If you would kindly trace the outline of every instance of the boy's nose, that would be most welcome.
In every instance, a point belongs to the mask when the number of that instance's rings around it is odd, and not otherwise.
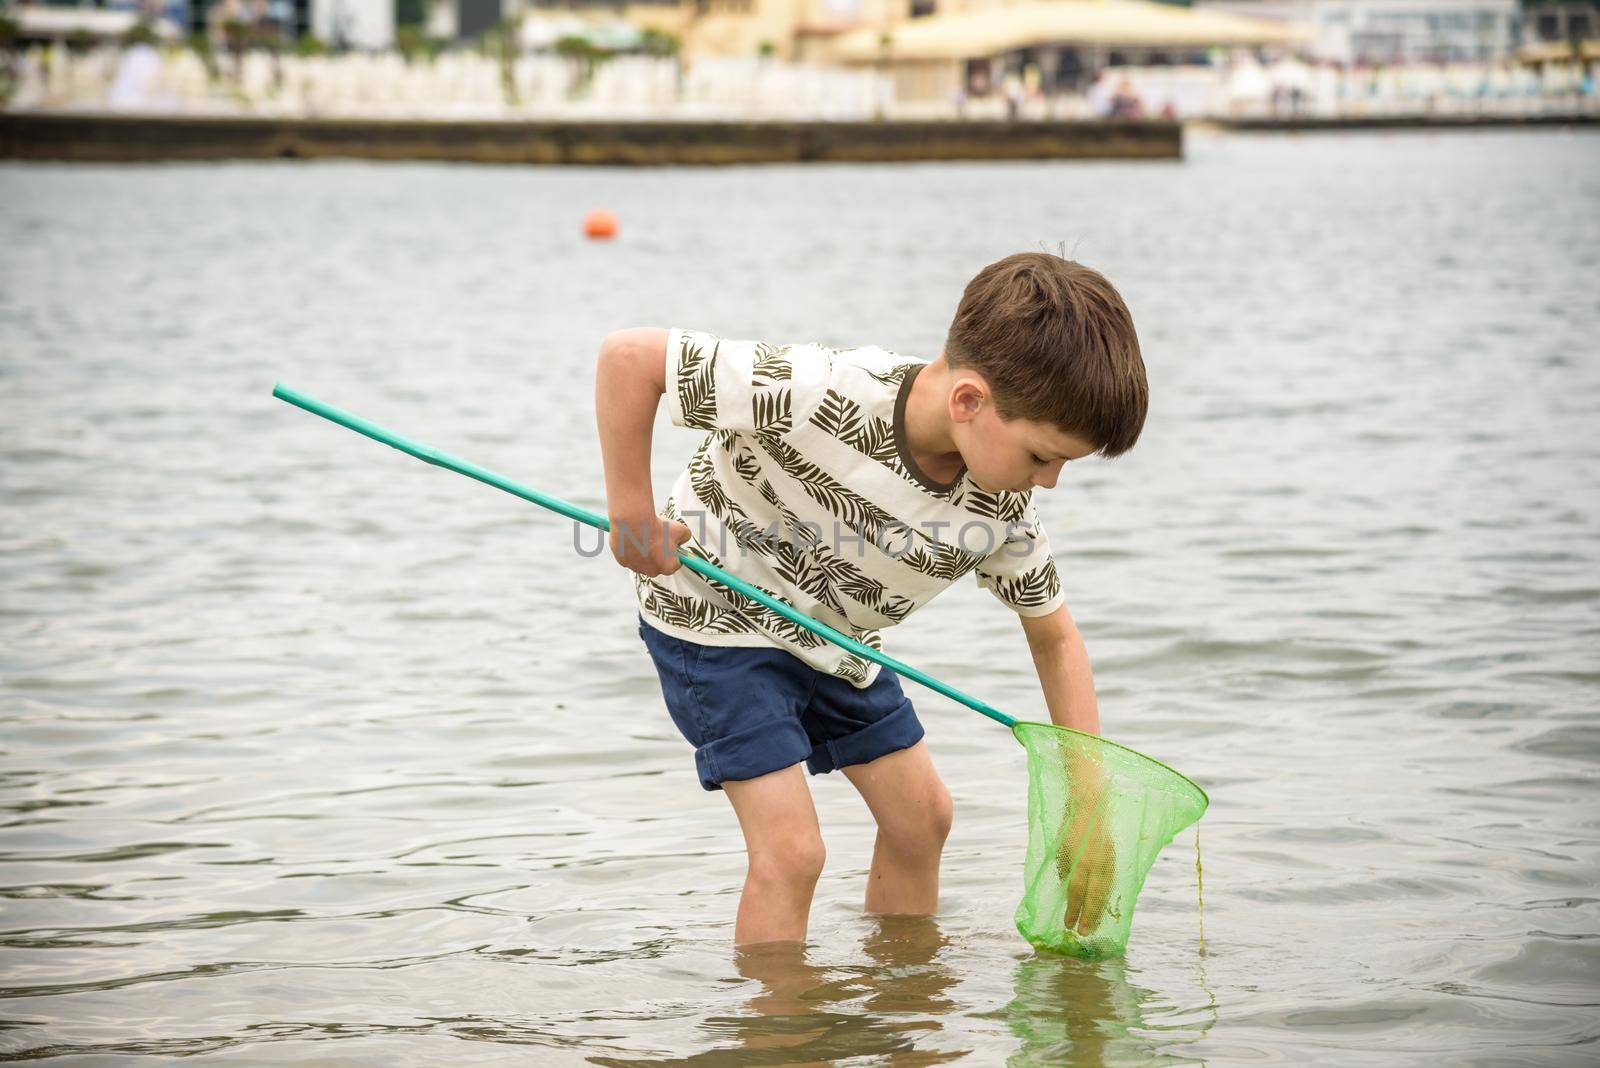
[[[1043,469],[1034,479],[1036,485],[1042,488],[1050,489],[1055,486],[1063,466],[1063,462],[1058,462]]]

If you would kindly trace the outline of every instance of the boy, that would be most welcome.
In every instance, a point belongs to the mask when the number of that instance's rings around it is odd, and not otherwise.
[[[1090,667],[1030,496],[1033,487],[1054,487],[1065,463],[1096,453],[1112,458],[1134,446],[1145,419],[1148,389],[1132,318],[1116,290],[1097,271],[1050,254],[1022,252],[987,266],[967,285],[939,357],[929,362],[871,347],[845,349],[726,340],[692,330],[639,328],[609,334],[598,359],[596,401],[614,556],[635,572],[640,634],[654,660],[671,717],[693,746],[702,787],[727,793],[746,841],[748,868],[735,926],[734,944],[803,940],[825,850],[805,775],[840,769],[861,794],[878,826],[865,903],[868,913],[936,913],[940,856],[951,824],[951,797],[932,765],[917,718],[895,675],[681,565],[680,546],[866,644],[969,571],[1019,616],[1054,723],[1100,733]],[[658,513],[649,477],[652,423],[664,393],[674,424],[710,431]]]

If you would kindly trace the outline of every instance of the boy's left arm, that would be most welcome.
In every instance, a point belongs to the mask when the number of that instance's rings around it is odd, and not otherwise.
[[[1091,816],[1099,807],[1091,803],[1105,789],[1107,778],[1099,759],[1082,749],[1073,751],[1066,768],[1074,795],[1080,799],[1073,821],[1057,843],[1056,872],[1068,888],[1062,922],[1083,936],[1098,930],[1109,900],[1117,864],[1115,843],[1106,823]],[[1100,727],[1092,676],[1084,644],[1065,603],[1044,616],[1020,616],[1054,724],[1099,735]],[[1078,863],[1084,855],[1095,859],[1093,863]]]
[[[1064,602],[1058,609],[1041,616],[1019,616],[1022,624],[1053,723],[1097,735],[1101,732],[1092,674],[1083,640]]]

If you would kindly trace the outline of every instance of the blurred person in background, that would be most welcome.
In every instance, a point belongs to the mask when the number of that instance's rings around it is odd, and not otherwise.
[[[146,22],[137,23],[127,37],[127,46],[119,57],[112,81],[107,90],[106,105],[113,110],[142,111],[150,110],[153,104],[153,90],[161,76],[162,60],[153,43],[156,38]]]
[[[1144,106],[1140,96],[1128,77],[1124,76],[1119,81],[1116,92],[1111,101],[1110,115],[1112,118],[1135,119],[1144,117]]]
[[[1023,83],[1014,70],[1008,70],[1002,79],[1001,88],[1006,104],[1008,120],[1018,120],[1024,91]]]
[[[1113,94],[1112,81],[1108,71],[1104,69],[1098,71],[1086,92],[1086,98],[1092,115],[1098,118],[1104,118],[1110,116]]]

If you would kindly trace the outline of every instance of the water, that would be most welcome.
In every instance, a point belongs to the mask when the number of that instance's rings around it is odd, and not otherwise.
[[[1,1051],[20,1058],[120,1065],[198,1054],[215,1063],[683,1064],[1580,1063],[1600,1033],[1599,423],[1600,136],[1556,132],[1193,138],[1186,163],[985,163],[603,171],[364,163],[0,167],[0,555]],[[731,952],[744,855],[726,799],[700,790],[636,633],[626,573],[574,552],[569,524],[529,504],[396,453],[270,398],[275,379],[597,511],[602,483],[592,422],[592,356],[607,330],[641,323],[936,354],[962,284],[993,258],[1059,243],[1118,282],[1140,326],[1154,396],[1145,439],[1124,459],[1075,465],[1039,503],[1095,667],[1106,734],[1173,764],[1206,786],[1204,952],[1200,951],[1192,834],[1170,845],[1149,874],[1125,960],[1093,963],[1034,955],[1012,927],[1024,849],[1024,754],[1003,728],[910,683],[957,807],[937,919],[863,917],[871,819],[842,775],[811,779],[829,851],[805,954]],[[887,636],[889,651],[1023,718],[1046,718],[1018,626],[988,594],[965,582]],[[659,494],[696,441],[661,417],[654,460]],[[593,205],[619,213],[620,241],[586,244],[578,220]]]

